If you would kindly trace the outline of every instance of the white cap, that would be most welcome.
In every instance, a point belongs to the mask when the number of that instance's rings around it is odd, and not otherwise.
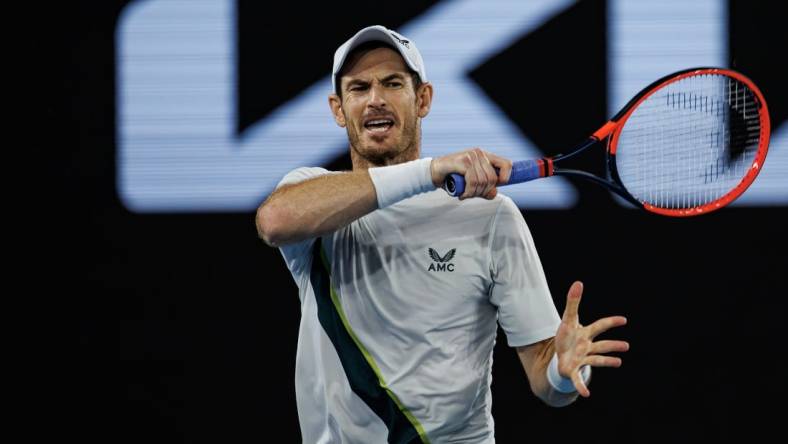
[[[359,45],[371,41],[379,41],[390,44],[399,51],[408,66],[419,75],[422,82],[427,82],[426,74],[422,57],[414,43],[400,34],[381,25],[374,25],[362,29],[337,49],[334,56],[334,60],[332,76],[332,85],[335,92],[337,84],[337,76],[342,68],[348,54]]]

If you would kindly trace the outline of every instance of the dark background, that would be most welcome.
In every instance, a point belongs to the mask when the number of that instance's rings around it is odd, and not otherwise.
[[[41,336],[57,353],[41,372],[54,387],[34,399],[45,420],[40,427],[85,442],[273,442],[274,432],[284,442],[300,442],[294,393],[294,365],[299,317],[297,291],[279,254],[257,239],[252,214],[132,214],[121,205],[115,186],[115,24],[125,0],[61,3],[32,23],[32,44],[46,62],[34,78],[48,98],[36,112],[44,117],[46,129],[36,134],[31,153],[43,160],[51,186],[47,187],[43,234],[36,237],[47,252],[43,269],[33,279],[54,302],[45,306],[55,319]],[[525,216],[537,244],[557,307],[563,309],[565,292],[574,279],[586,283],[581,320],[623,313],[630,324],[614,334],[632,343],[621,368],[595,371],[591,397],[562,410],[546,407],[531,394],[516,357],[500,335],[495,354],[493,393],[498,442],[610,441],[614,442],[719,441],[743,435],[756,439],[780,432],[785,408],[784,328],[787,212],[783,207],[731,208],[698,218],[674,220],[623,209],[596,187],[577,186],[582,200],[569,211],[526,211]],[[538,146],[547,147],[573,145],[606,118],[604,2],[590,1],[578,4],[469,74]],[[431,3],[374,5],[358,1],[313,4],[239,1],[240,132],[314,81],[326,76],[334,49],[359,28],[375,22],[396,28],[428,8]],[[786,120],[785,23],[777,22],[779,2],[749,2],[731,1],[729,54],[732,66],[748,74],[761,88],[769,102],[774,128]],[[274,69],[262,63],[257,50],[272,39],[283,44],[267,48],[294,69]],[[517,97],[518,84],[542,84],[543,97],[528,95],[540,108],[530,107]],[[335,169],[349,165],[344,156],[331,164]],[[509,69],[527,60],[529,69]]]

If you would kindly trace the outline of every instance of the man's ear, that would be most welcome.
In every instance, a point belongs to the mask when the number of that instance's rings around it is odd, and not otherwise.
[[[433,88],[431,83],[426,82],[421,84],[416,92],[417,100],[417,113],[418,117],[422,118],[426,117],[429,113],[431,106],[432,99],[433,95]]]
[[[330,94],[328,100],[329,98],[329,105],[337,125],[344,128],[346,126],[346,122],[343,110],[341,105],[341,101],[340,97],[336,94]]]

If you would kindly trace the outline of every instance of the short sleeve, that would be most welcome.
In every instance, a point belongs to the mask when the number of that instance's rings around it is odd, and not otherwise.
[[[302,241],[284,245],[279,247],[280,251],[291,274],[297,285],[300,287],[305,279],[308,279],[308,275],[311,258],[311,249],[315,239],[311,238]],[[295,184],[306,180],[333,173],[323,168],[315,167],[302,167],[294,170],[285,175],[283,179],[277,185],[277,189],[283,186]]]
[[[335,173],[324,168],[316,167],[301,167],[291,171],[284,176],[277,185],[276,189],[286,185],[291,185],[310,179],[318,177],[323,175]]]
[[[499,323],[506,335],[509,346],[513,347],[529,345],[554,336],[560,324],[560,319],[551,296],[540,260],[537,253],[531,234],[518,208],[507,196],[501,196],[503,201],[499,207],[493,224],[491,242],[491,269],[493,284],[490,297],[491,302],[497,307]]]

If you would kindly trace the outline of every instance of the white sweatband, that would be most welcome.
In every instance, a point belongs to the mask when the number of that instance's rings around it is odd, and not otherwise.
[[[576,391],[573,381],[569,378],[566,378],[560,375],[558,369],[558,359],[557,354],[554,354],[547,368],[547,379],[551,386],[557,391],[563,393],[570,393]],[[585,384],[589,382],[591,370],[590,366],[586,365],[580,368],[580,374]]]
[[[368,171],[375,188],[379,208],[383,208],[417,194],[436,189],[432,181],[430,164],[433,158],[423,158],[391,166],[369,168]]]

